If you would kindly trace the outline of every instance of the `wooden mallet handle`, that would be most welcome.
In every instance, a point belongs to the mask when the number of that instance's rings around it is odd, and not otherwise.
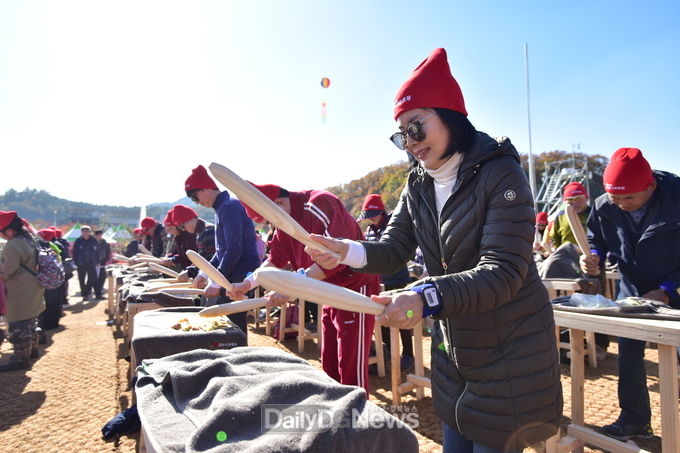
[[[311,278],[305,277],[298,274],[269,267],[257,269],[254,274],[257,283],[267,288],[292,297],[328,305],[332,307],[349,311],[377,315],[383,312],[385,306],[375,302],[369,298],[354,291],[332,284]]]
[[[218,284],[229,291],[231,291],[232,286],[228,279],[217,269],[211,265],[212,264],[196,252],[192,250],[188,250],[186,254],[193,264],[208,275],[212,281]]]
[[[145,254],[151,256],[153,256],[152,252],[147,249],[146,247],[141,244],[138,245],[139,250],[140,250]]]
[[[204,317],[213,317],[233,314],[234,313],[245,312],[253,309],[257,309],[266,306],[268,298],[263,297],[261,298],[247,299],[239,301],[222,304],[206,308],[198,312],[199,316]]]
[[[566,205],[566,211],[567,219],[570,227],[576,239],[578,245],[583,255],[590,256],[590,248],[584,228],[578,215],[572,205]]]
[[[161,292],[173,295],[179,296],[188,295],[186,296],[197,295],[202,295],[205,293],[205,289],[200,288],[180,287],[171,287],[169,288],[159,288],[154,290],[157,292]]]
[[[274,226],[282,230],[295,239],[309,247],[324,253],[328,253],[339,259],[339,255],[317,242],[311,239],[310,235],[300,224],[265,195],[251,184],[241,178],[235,173],[226,167],[216,163],[212,163],[209,168],[212,173],[220,182],[237,196],[239,200],[246,204],[267,220]]]
[[[162,273],[171,277],[176,277],[180,274],[179,273],[173,270],[154,262],[149,262],[148,265],[150,270],[151,270]]]

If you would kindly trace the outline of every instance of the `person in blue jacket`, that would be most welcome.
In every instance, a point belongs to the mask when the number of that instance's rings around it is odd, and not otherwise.
[[[597,198],[588,220],[588,227],[592,234],[590,256],[581,256],[581,267],[588,275],[596,275],[602,272],[605,259],[617,264],[621,278],[617,299],[633,296],[641,297],[667,303],[676,308],[680,308],[680,297],[677,290],[680,285],[680,177],[667,172],[653,171],[639,149],[633,148],[621,148],[613,154],[603,176],[605,194]],[[619,338],[619,354],[618,361],[619,375],[618,388],[620,415],[614,423],[602,427],[602,433],[619,440],[626,441],[633,437],[652,438],[650,403],[644,362],[645,342],[626,338]]]
[[[210,262],[216,268],[231,282],[240,282],[260,265],[255,240],[255,231],[253,223],[247,215],[242,205],[237,199],[231,198],[227,191],[220,191],[203,166],[195,167],[185,183],[185,190],[188,197],[202,206],[214,208],[216,212],[215,223],[215,253]],[[225,291],[214,283],[206,288],[205,299],[219,296],[218,303],[226,303],[230,301],[225,295]],[[230,319],[247,335],[246,312],[229,315]],[[205,286],[208,277],[201,273],[194,280],[194,286]]]

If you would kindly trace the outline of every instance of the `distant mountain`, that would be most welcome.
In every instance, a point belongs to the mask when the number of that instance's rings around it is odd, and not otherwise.
[[[27,189],[20,192],[10,189],[4,195],[0,195],[0,210],[11,210],[16,211],[20,217],[25,218],[37,226],[58,225],[65,225],[75,223],[89,224],[94,227],[104,228],[113,225],[127,225],[133,227],[139,224],[140,207],[101,205],[72,201],[56,197],[43,190]],[[214,211],[197,205],[185,197],[172,203],[157,203],[147,207],[147,215],[161,221],[169,209],[176,204],[185,204],[195,209],[201,217],[210,220],[214,219]]]

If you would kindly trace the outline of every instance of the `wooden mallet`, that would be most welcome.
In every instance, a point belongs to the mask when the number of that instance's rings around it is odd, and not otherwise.
[[[265,195],[251,184],[241,178],[235,173],[226,167],[216,163],[212,163],[209,168],[212,173],[221,183],[235,194],[239,200],[246,204],[274,226],[282,230],[292,237],[309,247],[324,253],[328,253],[339,259],[339,255],[317,242],[311,239],[310,235],[300,224]]]
[[[173,270],[154,262],[150,262],[148,263],[147,263],[150,270],[162,273],[171,277],[172,277],[176,278],[179,274],[179,273]]]
[[[146,247],[141,244],[139,244],[138,247],[141,252],[147,255],[152,256],[154,255],[146,248]]]
[[[298,299],[307,300],[349,311],[377,315],[383,312],[385,306],[373,301],[368,297],[351,290],[319,280],[302,276],[292,272],[281,270],[266,266],[255,271],[254,275],[257,283],[267,288]]]
[[[590,248],[585,231],[582,224],[578,214],[575,210],[573,206],[567,204],[566,211],[567,219],[570,227],[576,239],[578,245],[581,250],[582,254],[589,256],[590,252]]]
[[[188,250],[186,254],[193,264],[210,277],[211,280],[229,291],[231,291],[232,286],[228,279],[208,261],[199,254],[192,250]]]
[[[585,231],[578,215],[573,206],[567,204],[566,211],[567,219],[570,227],[576,239],[578,245],[581,250],[582,254],[589,258],[590,254],[590,248]],[[599,268],[597,272],[595,275],[599,274]]]
[[[202,317],[213,317],[234,314],[232,313],[246,312],[253,309],[258,309],[266,306],[267,302],[267,298],[263,297],[261,298],[247,299],[213,306],[204,309],[197,313]]]
[[[205,293],[205,289],[200,288],[180,287],[171,287],[169,288],[160,288],[156,290],[156,291],[178,296],[183,296],[202,295]]]
[[[115,253],[112,255],[114,260],[120,261],[126,263],[130,262],[130,258],[120,254]]]

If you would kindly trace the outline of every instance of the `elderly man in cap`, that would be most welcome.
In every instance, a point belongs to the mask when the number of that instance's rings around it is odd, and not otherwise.
[[[215,254],[210,260],[211,264],[216,268],[231,282],[237,282],[241,281],[260,264],[257,253],[255,242],[255,233],[252,221],[248,217],[243,207],[239,201],[231,198],[227,191],[220,191],[203,166],[199,165],[192,172],[185,182],[185,189],[187,196],[195,202],[205,207],[213,208],[216,212],[215,223]],[[213,283],[206,289],[205,298],[210,298],[220,295],[218,303],[226,303],[231,301],[226,295],[225,291]],[[228,316],[247,336],[246,313],[237,313]],[[194,286],[204,286],[207,281],[207,275],[199,273],[194,280]]]
[[[618,299],[630,296],[638,296],[667,303],[676,308],[680,308],[680,297],[677,290],[680,285],[680,178],[674,174],[653,170],[638,148],[621,148],[613,154],[603,176],[605,194],[597,198],[588,220],[588,226],[592,234],[590,255],[581,257],[581,265],[586,274],[595,275],[602,273],[605,259],[617,263],[621,278]],[[621,413],[616,421],[601,428],[604,434],[625,441],[633,437],[648,438],[652,436],[650,403],[644,362],[645,342],[626,338],[619,338],[619,372],[618,391]]]
[[[95,230],[94,236],[97,241],[98,246],[97,261],[97,282],[94,288],[95,292],[95,299],[100,300],[104,298],[103,293],[103,287],[106,280],[106,271],[105,267],[110,260],[112,255],[110,246],[104,237],[102,230]]]
[[[368,358],[375,319],[373,315],[352,312],[324,306],[321,323],[323,335],[321,357],[323,370],[332,378],[343,384],[361,386],[368,392]],[[274,184],[253,185],[278,205],[310,233],[325,234],[352,239],[364,239],[357,222],[334,194],[323,190],[313,190],[290,192]],[[348,266],[340,265],[328,270],[318,266],[304,250],[305,246],[278,228],[270,242],[270,254],[261,267],[285,268],[291,265],[307,277],[326,281],[368,295],[377,294],[379,290],[379,279],[377,275],[359,273]],[[234,284],[231,296],[238,299],[257,285],[252,276],[241,283]],[[274,293],[269,296],[269,305],[282,305],[289,299],[288,295]],[[247,215],[259,224],[265,220],[256,212],[246,205]]]
[[[73,250],[73,259],[78,267],[78,275],[81,293],[84,301],[89,299],[90,294],[97,284],[97,273],[96,268],[98,260],[98,241],[91,235],[92,231],[89,225],[83,225],[81,228],[81,236],[74,241]]]
[[[378,194],[370,194],[366,196],[362,206],[362,212],[356,221],[368,220],[369,224],[364,233],[367,241],[378,242],[388,225],[392,213],[386,212],[382,197]],[[400,329],[400,335],[403,347],[401,357],[400,369],[405,371],[413,368],[415,362],[413,352],[413,344],[411,330],[404,329]],[[408,267],[404,266],[396,272],[392,274],[381,275],[380,277],[386,291],[394,290],[404,288],[410,281]],[[391,347],[390,340],[390,334],[388,326],[381,326],[383,341],[388,348]]]
[[[145,236],[143,243],[143,246],[147,248],[155,257],[161,257],[166,254],[168,239],[165,228],[154,219],[150,217],[147,217],[142,220],[140,225]]]

